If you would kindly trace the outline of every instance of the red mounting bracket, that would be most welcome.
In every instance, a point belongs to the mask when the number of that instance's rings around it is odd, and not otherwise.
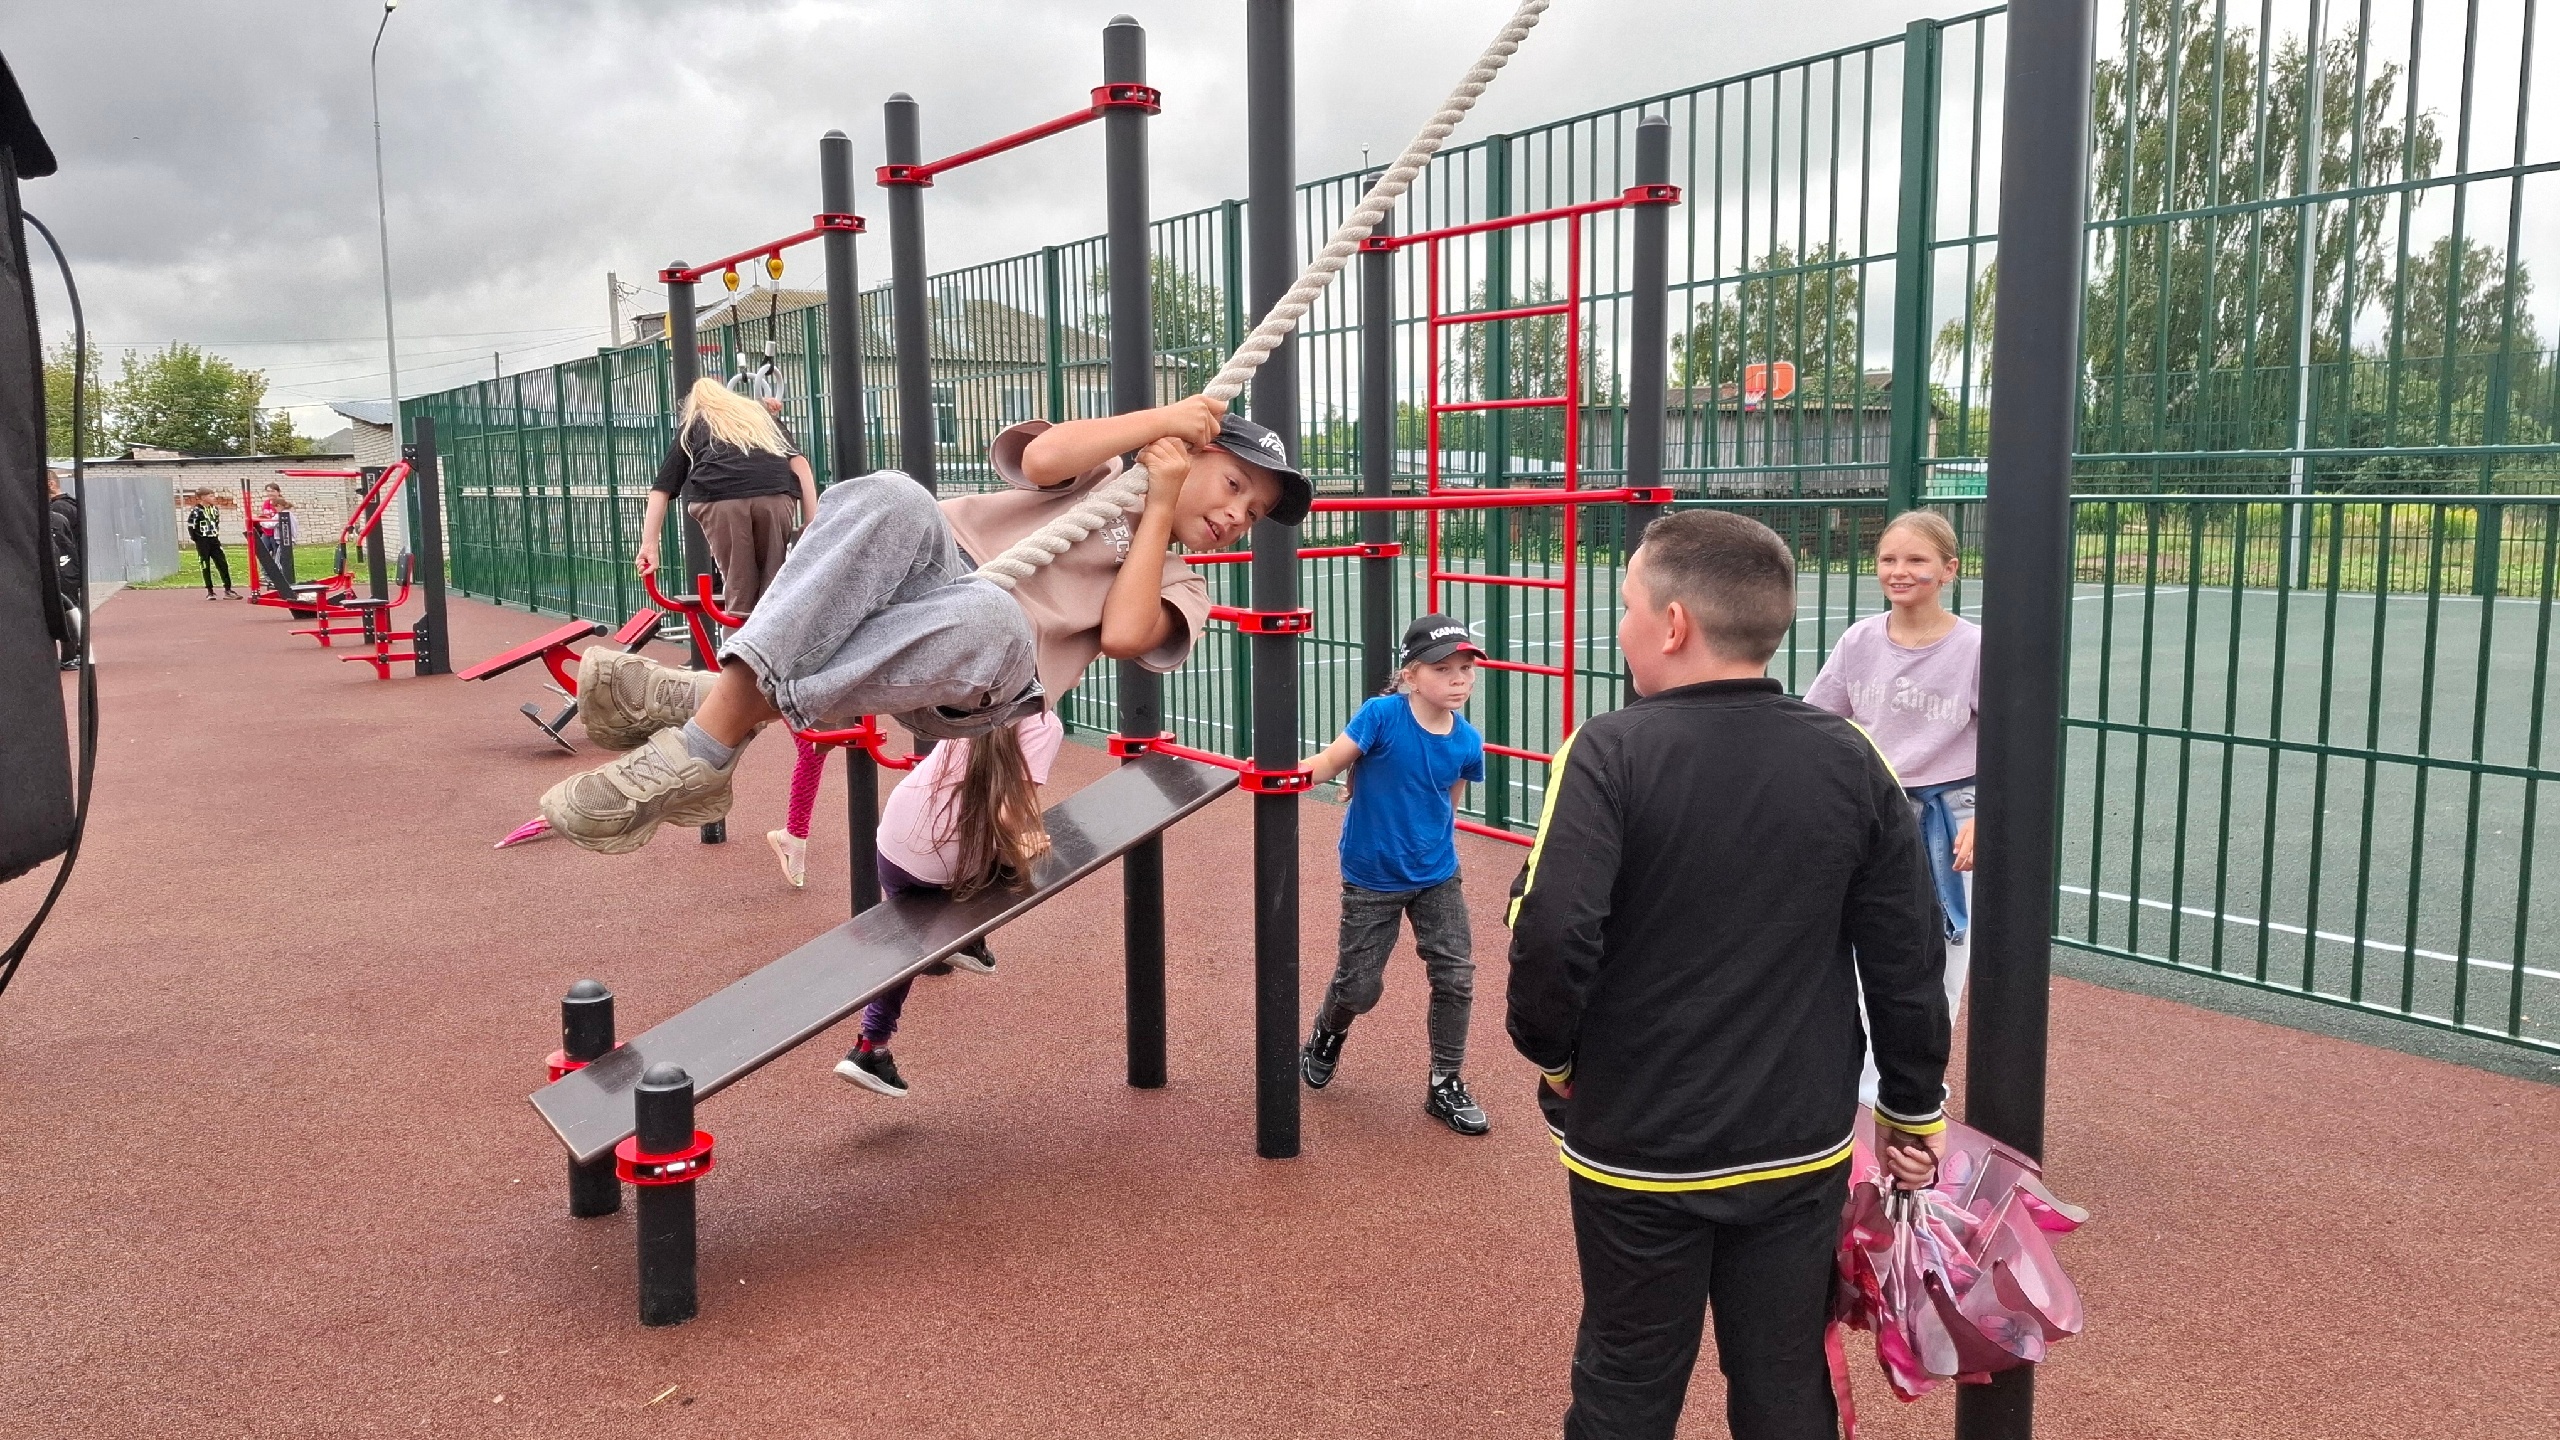
[[[1107,737],[1107,752],[1115,758],[1126,759],[1150,753],[1162,742],[1171,742],[1174,738],[1171,732],[1163,732],[1155,736],[1128,736],[1115,733]]]
[[[1095,87],[1090,94],[1093,109],[1099,110],[1127,108],[1140,110],[1148,114],[1160,113],[1161,106],[1161,91],[1155,87],[1132,83],[1113,83]]]
[[[1668,487],[1631,487],[1626,491],[1624,503],[1635,505],[1665,505],[1673,503],[1676,497],[1674,491]]]
[[[1234,623],[1241,632],[1247,634],[1303,634],[1311,632],[1313,625],[1313,613],[1311,609],[1266,612],[1223,606],[1211,606],[1210,619]]]
[[[1625,205],[1667,205],[1680,203],[1682,195],[1680,187],[1670,183],[1647,183],[1631,186],[1622,193],[1621,200]]]
[[[708,1131],[695,1130],[691,1144],[675,1152],[652,1154],[641,1152],[637,1135],[623,1139],[615,1146],[616,1174],[621,1180],[637,1185],[663,1185],[690,1184],[714,1170],[713,1137]]]
[[[934,182],[932,168],[924,164],[895,163],[878,166],[875,175],[875,184],[884,187],[904,185],[929,188]]]
[[[857,234],[866,233],[868,227],[863,217],[856,213],[819,213],[812,217],[812,229],[824,231],[845,231]]]
[[[1366,251],[1391,252],[1398,248],[1391,236],[1372,233],[1361,240],[1359,250]]]
[[[582,1060],[573,1060],[566,1058],[564,1049],[555,1049],[545,1058],[549,1081],[556,1082],[573,1071],[584,1068],[590,1062]]]
[[[1359,558],[1374,559],[1400,557],[1404,552],[1403,542],[1363,542],[1356,546]]]
[[[1311,771],[1299,768],[1280,771],[1246,769],[1240,772],[1240,788],[1248,793],[1259,794],[1291,794],[1312,790],[1313,778]]]

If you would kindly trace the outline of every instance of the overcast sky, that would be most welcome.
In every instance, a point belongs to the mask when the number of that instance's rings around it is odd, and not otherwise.
[[[490,373],[493,350],[508,371],[585,354],[605,338],[607,271],[643,284],[671,257],[707,258],[804,226],[815,205],[816,137],[834,127],[854,137],[862,211],[878,218],[879,102],[898,89],[922,102],[927,154],[945,153],[1071,109],[1099,77],[1099,27],[1124,7],[1150,26],[1151,78],[1167,95],[1153,134],[1155,212],[1170,214],[1244,192],[1242,0],[594,0],[404,0],[382,43],[383,140],[403,392],[437,389]],[[69,0],[0,6],[0,43],[62,165],[23,194],[69,247],[111,379],[118,348],[188,339],[264,371],[307,435],[337,429],[326,401],[386,394],[366,59],[381,12],[373,0]],[[1894,32],[1930,7],[1902,0],[1771,6],[1764,0],[1560,0],[1457,138],[1549,119]],[[1300,175],[1331,173],[1398,149],[1510,10],[1512,0],[1298,0]],[[933,190],[929,253],[937,271],[1099,231],[1103,218],[1096,128],[990,163]],[[39,279],[47,337],[69,332],[58,287]],[[863,245],[865,278],[886,277],[885,226]],[[814,251],[788,279],[815,282]]]

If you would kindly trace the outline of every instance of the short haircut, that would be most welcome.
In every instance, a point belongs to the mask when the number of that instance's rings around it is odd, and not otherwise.
[[[1646,588],[1658,609],[1680,601],[1698,625],[1701,640],[1711,652],[1726,660],[1763,663],[1773,656],[1794,622],[1797,602],[1793,555],[1784,541],[1765,525],[1729,511],[1695,510],[1664,515],[1648,525],[1642,538]]]
[[[1941,514],[1931,510],[1915,509],[1900,514],[1888,523],[1879,537],[1879,548],[1884,538],[1899,530],[1911,532],[1915,538],[1935,549],[1943,561],[1957,559],[1961,555],[1958,538],[1952,524]]]

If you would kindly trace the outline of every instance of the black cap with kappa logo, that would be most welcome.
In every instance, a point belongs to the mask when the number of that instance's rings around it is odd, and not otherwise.
[[[1472,640],[1470,631],[1464,624],[1446,615],[1434,613],[1419,617],[1407,629],[1403,637],[1399,667],[1434,662],[1462,652],[1482,657],[1486,653]]]
[[[1311,485],[1299,471],[1290,466],[1286,446],[1278,433],[1231,413],[1221,417],[1220,431],[1212,445],[1279,478],[1281,494],[1267,517],[1283,525],[1296,526],[1302,522],[1314,498]]]

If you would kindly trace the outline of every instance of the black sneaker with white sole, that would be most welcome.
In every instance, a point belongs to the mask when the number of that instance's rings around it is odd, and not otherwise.
[[[836,1074],[877,1093],[891,1097],[905,1097],[909,1092],[908,1084],[901,1075],[889,1050],[856,1045],[834,1068]]]
[[[1486,1134],[1490,1129],[1489,1119],[1468,1090],[1461,1076],[1454,1074],[1431,1083],[1426,1094],[1425,1112],[1441,1121],[1458,1134],[1472,1136]]]
[[[952,953],[947,958],[950,965],[982,976],[993,976],[996,972],[996,961],[985,939],[981,938],[961,950]]]
[[[1318,1022],[1301,1050],[1300,1067],[1303,1080],[1311,1089],[1323,1089],[1336,1073],[1347,1030],[1330,1030]]]

